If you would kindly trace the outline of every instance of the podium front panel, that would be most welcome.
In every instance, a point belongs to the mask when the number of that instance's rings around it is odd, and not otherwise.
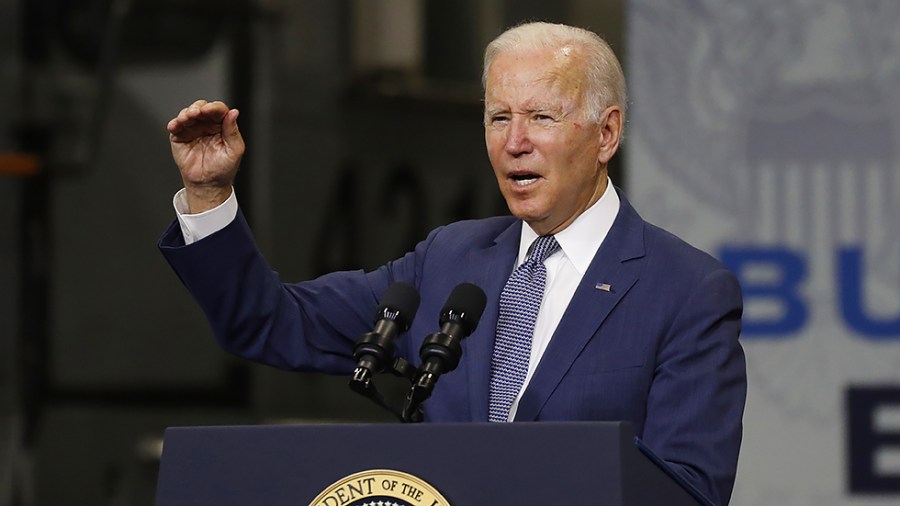
[[[167,429],[156,498],[156,506],[205,505],[230,506],[262,505],[267,506],[305,506],[336,481],[358,472],[386,468],[410,474],[435,487],[453,506],[536,504],[546,505],[591,504],[606,505],[647,504],[648,494],[660,494],[670,506],[698,504],[635,449],[630,425],[619,422],[568,422],[564,423],[373,424],[244,426],[173,428]],[[336,506],[353,506],[352,501]]]

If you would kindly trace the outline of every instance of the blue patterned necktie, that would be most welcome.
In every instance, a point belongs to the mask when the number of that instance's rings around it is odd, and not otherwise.
[[[539,236],[532,245],[532,250],[527,260],[514,270],[500,295],[498,320],[491,369],[489,412],[489,420],[493,422],[506,422],[513,401],[521,389],[528,369],[531,352],[531,344],[535,323],[544,293],[546,274],[544,260],[560,248],[554,236]]]

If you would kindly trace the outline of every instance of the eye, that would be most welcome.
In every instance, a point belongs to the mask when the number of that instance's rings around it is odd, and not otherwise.
[[[534,120],[538,122],[544,123],[549,122],[554,122],[555,118],[547,114],[540,113],[536,113],[533,117]]]
[[[506,124],[509,120],[509,116],[504,114],[496,114],[491,116],[489,121],[491,125],[502,125]]]

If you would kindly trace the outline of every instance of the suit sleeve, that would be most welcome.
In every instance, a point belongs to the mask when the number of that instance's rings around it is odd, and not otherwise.
[[[677,314],[659,351],[649,398],[643,440],[681,475],[718,505],[725,505],[729,501],[735,477],[742,434],[742,419],[746,394],[746,371],[744,354],[738,339],[740,333],[742,306],[740,287],[733,273],[723,268],[711,272],[695,287]]]
[[[259,252],[243,215],[239,212],[234,221],[223,229],[186,247],[177,223],[171,224],[158,243],[161,252],[202,309],[220,346],[225,350],[246,359],[284,369],[345,374],[353,371],[352,351],[357,337],[371,329],[379,298],[391,283],[402,281],[415,285],[419,277],[417,253],[413,252],[370,273],[351,271],[333,273],[313,280],[295,284],[283,284]],[[427,240],[416,249],[424,252]]]

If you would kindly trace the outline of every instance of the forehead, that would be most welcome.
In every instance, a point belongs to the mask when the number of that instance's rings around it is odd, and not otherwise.
[[[508,51],[497,55],[490,66],[487,76],[485,91],[485,99],[487,103],[504,102],[542,102],[578,98],[584,86],[584,74],[579,65],[581,59],[578,50],[569,45],[558,48],[523,51]]]

